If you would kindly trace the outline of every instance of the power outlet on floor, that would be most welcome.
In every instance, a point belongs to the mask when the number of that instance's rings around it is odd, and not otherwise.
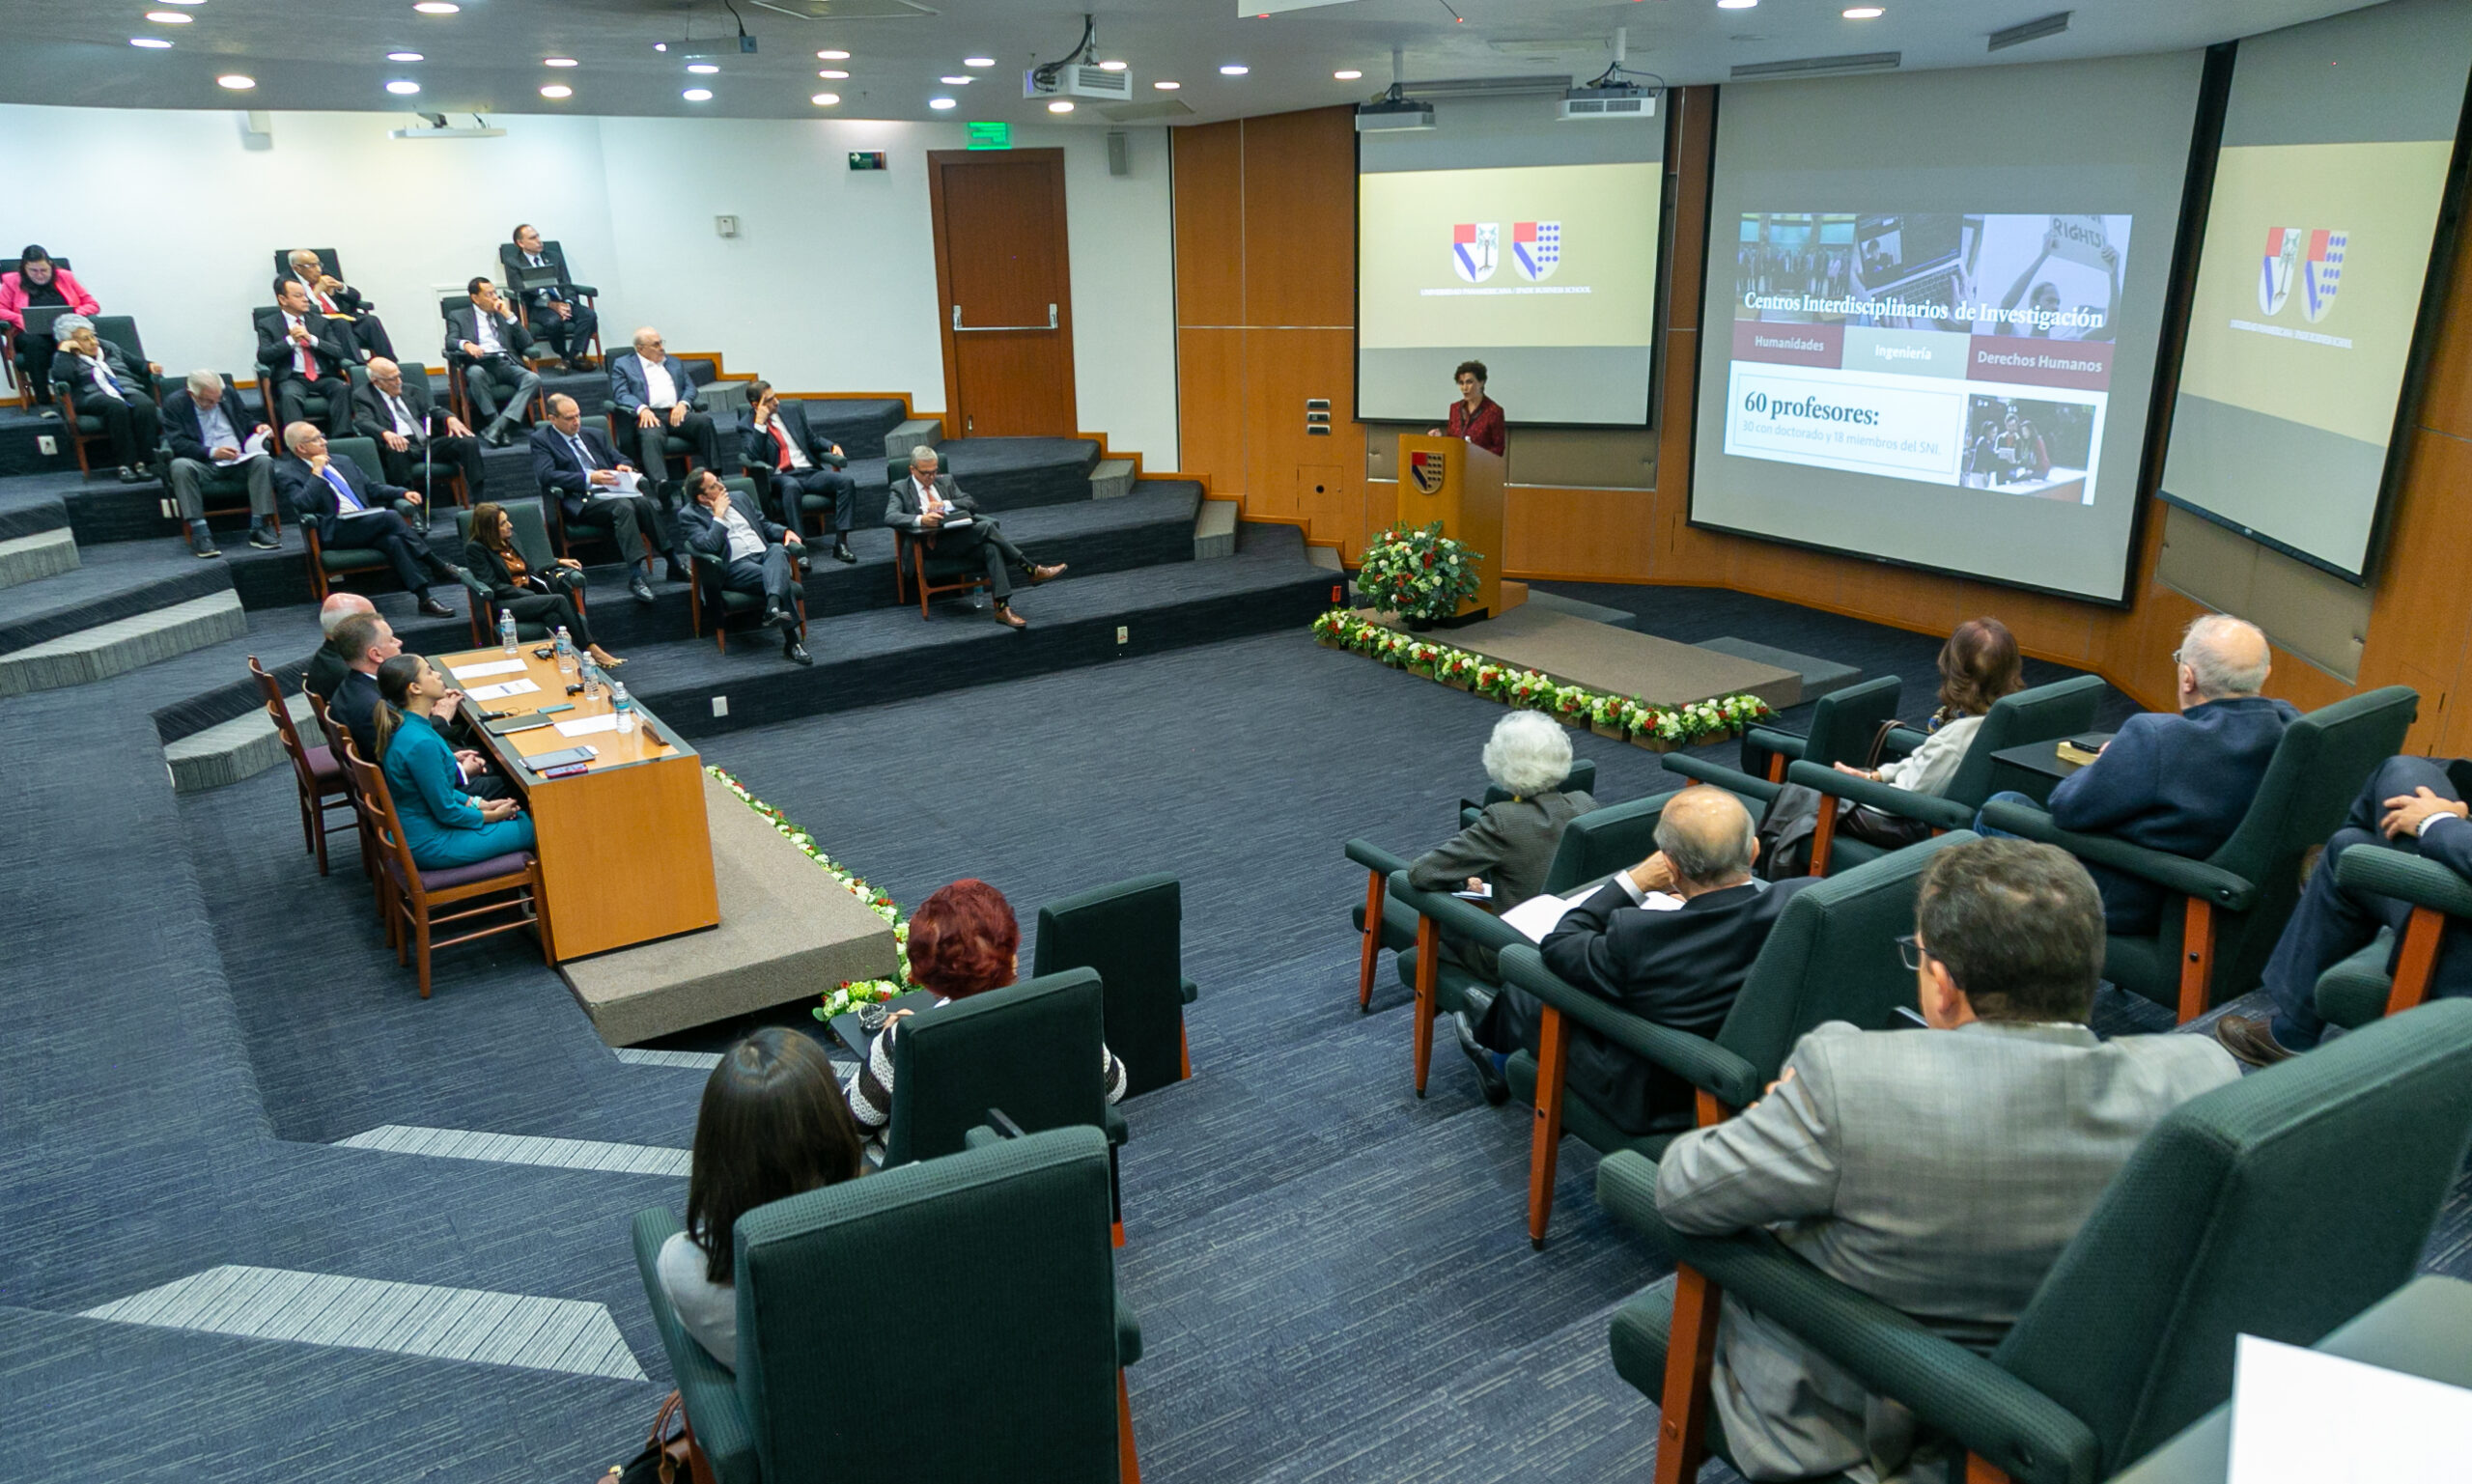
[[[44,456],[55,456],[59,451],[56,437],[49,434],[42,434],[37,437],[39,452]]]
[[[1115,631],[1115,640],[1118,645],[1124,645],[1129,643],[1129,628],[1125,626],[1118,626]]]
[[[725,717],[728,714],[728,700],[726,696],[717,694],[711,697],[712,714],[716,717]]]

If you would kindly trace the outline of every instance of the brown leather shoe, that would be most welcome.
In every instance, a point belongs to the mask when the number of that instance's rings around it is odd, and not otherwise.
[[[1018,614],[1007,605],[999,604],[994,610],[997,621],[1015,630],[1022,630],[1028,627],[1026,619]]]
[[[2245,1065],[2261,1068],[2289,1058],[2297,1053],[2282,1046],[2273,1035],[2267,1019],[2227,1015],[2214,1027],[2215,1038],[2232,1054]]]
[[[1031,585],[1038,585],[1061,575],[1067,569],[1067,564],[1059,563],[1042,566],[1033,565],[1028,571],[1028,577]]]

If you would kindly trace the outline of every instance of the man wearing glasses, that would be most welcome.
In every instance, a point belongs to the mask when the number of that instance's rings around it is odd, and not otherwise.
[[[662,335],[649,325],[634,332],[632,351],[610,357],[608,365],[612,403],[622,420],[632,424],[639,446],[639,463],[657,486],[666,483],[667,439],[674,437],[689,442],[688,467],[715,468],[719,462],[716,427],[704,407],[701,392],[685,364],[667,356]]]

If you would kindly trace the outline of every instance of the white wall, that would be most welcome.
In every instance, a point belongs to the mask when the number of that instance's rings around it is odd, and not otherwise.
[[[637,323],[656,323],[676,351],[720,351],[732,372],[757,372],[791,391],[906,393],[920,411],[941,411],[944,399],[924,152],[966,145],[960,124],[503,117],[504,139],[409,142],[387,137],[407,115],[273,113],[271,149],[246,149],[238,114],[0,105],[0,158],[61,160],[82,178],[123,183],[71,197],[12,192],[0,252],[35,240],[67,257],[107,312],[136,315],[150,356],[176,373],[203,365],[249,374],[255,348],[247,312],[269,301],[275,247],[336,247],[353,283],[378,303],[401,352],[437,363],[442,330],[434,302],[476,273],[498,273],[494,248],[520,219],[561,240],[577,276],[603,290],[604,341],[614,349]],[[1055,127],[1018,130],[1017,144],[1065,150],[1080,426],[1162,470],[1177,464],[1170,185],[1165,129],[1131,128],[1132,174],[1110,177],[1103,130]],[[852,150],[885,151],[887,171],[849,172]],[[712,218],[738,215],[740,237],[718,238]]]

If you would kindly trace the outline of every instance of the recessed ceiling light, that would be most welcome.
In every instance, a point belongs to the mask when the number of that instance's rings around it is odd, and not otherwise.
[[[1858,20],[1876,18],[1884,14],[1884,8],[1877,6],[1857,6],[1843,10],[1842,18]]]
[[[955,86],[968,85],[975,80],[973,74],[951,74],[940,77],[941,82],[946,85]]]
[[[693,102],[709,101],[714,96],[711,90],[702,88],[691,88],[685,90],[682,94],[682,98],[686,100]]]
[[[1361,70],[1339,70],[1333,73],[1335,80],[1352,81],[1361,79],[1363,75]]]
[[[974,56],[963,59],[966,66],[975,68],[991,68],[997,65],[995,58]]]
[[[577,60],[570,57],[557,56],[545,58],[543,65],[551,68],[574,68],[578,65]]]
[[[666,42],[656,42],[653,49],[658,53],[664,53],[668,50]]]
[[[851,53],[846,50],[836,49],[825,49],[816,53],[819,60],[833,61],[850,59]]]
[[[194,17],[182,12],[162,11],[146,12],[145,19],[159,24],[186,25],[193,22]]]
[[[223,75],[217,78],[218,85],[228,90],[237,91],[245,91],[253,89],[256,85],[255,79],[247,75],[235,73]]]
[[[424,54],[413,51],[394,51],[386,54],[386,60],[401,63],[415,63],[425,60]]]
[[[572,97],[574,91],[571,87],[560,84],[548,84],[539,89],[540,96],[553,99],[562,99]]]
[[[1051,113],[1059,114],[1065,114],[1074,111],[1074,105],[1070,100],[1058,99],[1049,102],[1048,109]]]
[[[389,80],[384,86],[387,92],[399,96],[409,96],[418,94],[421,90],[417,82],[407,79]]]
[[[431,15],[444,15],[458,14],[462,8],[452,0],[419,0],[412,8],[418,13]]]
[[[195,6],[204,4],[206,0],[168,0],[168,3],[185,6]]]
[[[938,97],[929,98],[928,105],[931,109],[941,110],[948,110],[957,106],[955,99],[944,97]]]
[[[166,49],[172,46],[173,42],[165,39],[154,37],[139,37],[130,39],[130,45],[146,49]]]
[[[1222,65],[1219,69],[1221,74],[1228,76],[1238,76],[1247,75],[1250,70],[1249,67],[1239,64]]]
[[[1115,59],[1101,61],[1098,65],[1102,70],[1113,72],[1127,70],[1129,64],[1124,61]]]
[[[1153,84],[1154,89],[1165,91],[1174,91],[1180,88],[1180,82],[1172,80],[1156,80]]]
[[[839,95],[832,93],[819,93],[812,96],[810,101],[817,106],[831,106],[837,104],[841,100]]]
[[[846,79],[851,75],[847,70],[832,69],[819,70],[818,76],[823,79],[831,80],[839,80]]]
[[[716,74],[720,70],[717,65],[707,63],[693,63],[688,65],[687,70],[692,74],[703,75]]]

